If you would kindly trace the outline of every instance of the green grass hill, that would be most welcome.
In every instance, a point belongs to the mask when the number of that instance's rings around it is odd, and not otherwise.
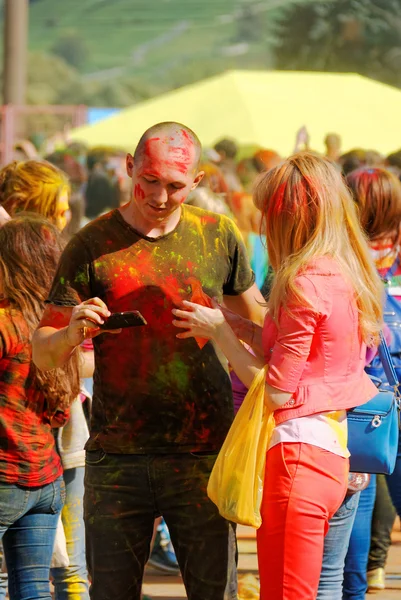
[[[274,24],[278,11],[293,0],[30,0],[30,51],[56,52],[80,70],[89,80],[109,80],[123,76],[137,76],[151,83],[169,87],[195,80],[227,68],[265,68],[271,66],[271,55],[269,50],[274,35]]]

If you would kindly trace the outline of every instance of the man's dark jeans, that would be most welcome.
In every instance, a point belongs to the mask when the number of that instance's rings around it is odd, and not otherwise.
[[[233,600],[237,598],[236,587],[236,545],[233,525],[222,518],[214,504],[207,497],[206,488],[216,455],[194,454],[152,455],[133,455],[107,454],[102,450],[86,452],[85,497],[84,501],[87,559],[89,572],[92,582],[90,594],[92,600],[140,600],[144,568],[148,559],[155,517],[163,515],[168,526],[189,600]]]

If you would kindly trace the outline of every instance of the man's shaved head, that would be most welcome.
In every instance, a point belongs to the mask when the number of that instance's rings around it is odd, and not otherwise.
[[[141,138],[134,155],[128,154],[126,159],[127,173],[132,180],[133,186],[132,208],[135,214],[135,223],[147,231],[151,228],[177,224],[181,213],[181,206],[185,201],[191,191],[197,187],[204,174],[199,168],[201,145],[195,133],[185,126],[174,122],[168,122],[155,125],[146,131]]]
[[[184,163],[188,167],[192,166],[193,171],[197,169],[199,165],[201,156],[202,148],[200,141],[196,134],[189,128],[179,123],[173,122],[163,122],[155,125],[150,128],[144,133],[140,139],[134,154],[134,161],[137,165],[141,161],[143,157],[148,151],[150,144],[155,143],[159,143],[171,149],[177,160],[181,154]]]

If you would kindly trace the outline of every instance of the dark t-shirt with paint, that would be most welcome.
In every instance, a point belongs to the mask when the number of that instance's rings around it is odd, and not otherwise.
[[[250,288],[254,278],[239,231],[230,219],[190,206],[183,206],[181,220],[173,232],[157,238],[146,237],[127,224],[117,209],[90,223],[70,241],[63,254],[48,302],[58,305],[71,306],[95,296],[104,300],[111,312],[140,310],[149,325],[124,329],[120,334],[103,334],[94,338],[95,360],[94,391],[90,437],[86,449],[102,448],[110,453],[155,453],[203,451],[217,451],[221,446],[233,419],[233,405],[230,379],[226,368],[217,356],[213,344],[209,342],[201,349],[193,338],[183,340],[176,337],[179,330],[172,325],[172,309],[185,299],[191,300],[201,286],[208,296],[238,295]]]

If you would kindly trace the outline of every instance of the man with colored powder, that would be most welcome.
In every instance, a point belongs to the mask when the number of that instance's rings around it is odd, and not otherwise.
[[[262,322],[264,312],[258,301],[264,301],[256,287],[239,232],[230,219],[183,204],[188,195],[199,183],[203,175],[198,169],[201,148],[199,140],[189,128],[175,123],[163,123],[153,127],[142,136],[134,155],[127,155],[127,171],[133,182],[133,195],[130,203],[91,222],[71,240],[64,251],[43,318],[34,338],[34,360],[39,368],[48,369],[63,365],[85,336],[93,338],[95,353],[94,391],[90,438],[86,446],[85,513],[88,564],[92,583],[91,600],[139,600],[144,568],[149,555],[154,519],[162,515],[168,524],[189,600],[231,600],[236,598],[235,571],[235,545],[232,525],[223,519],[207,496],[206,487],[213,464],[233,419],[233,404],[229,375],[211,343],[178,340],[171,310],[196,293],[224,299],[229,308],[257,322]],[[110,312],[140,310],[149,324],[112,333],[98,329]]]

